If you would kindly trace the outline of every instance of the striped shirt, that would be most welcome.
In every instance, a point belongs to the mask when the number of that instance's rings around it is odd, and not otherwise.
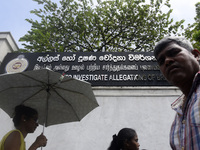
[[[192,87],[189,95],[186,101],[186,104],[182,104],[184,100],[184,95],[180,96],[173,104],[172,102],[172,108],[177,112],[175,118],[174,122],[172,124],[170,134],[170,144],[172,149],[175,150],[200,150],[200,71],[196,76]],[[182,105],[183,105],[183,109],[182,110]]]

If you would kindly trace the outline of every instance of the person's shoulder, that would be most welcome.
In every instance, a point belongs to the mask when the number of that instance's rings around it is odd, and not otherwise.
[[[20,139],[21,134],[20,131],[16,130],[12,130],[11,132],[10,130],[10,134],[8,136],[9,139]]]
[[[9,134],[5,140],[4,144],[4,148],[7,149],[15,149],[20,148],[21,142],[21,137],[19,136],[21,136],[19,131],[15,130],[11,131],[10,130]]]

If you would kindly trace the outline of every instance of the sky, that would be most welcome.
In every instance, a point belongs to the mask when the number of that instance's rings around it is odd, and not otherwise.
[[[30,13],[31,10],[36,9],[40,7],[37,3],[31,0],[2,0],[0,6],[0,32],[9,32],[11,33],[19,48],[23,48],[24,47],[20,44],[23,42],[19,42],[20,37],[24,36],[31,28],[31,24],[26,21],[25,19],[38,19],[35,15]],[[182,19],[186,20],[185,21],[184,25],[186,26],[189,22],[190,24],[194,22],[194,18],[196,15],[195,8],[195,4],[200,1],[200,0],[170,0],[171,7],[173,10],[171,16],[174,20],[175,21],[179,21]],[[59,3],[59,0],[53,0],[51,1]]]

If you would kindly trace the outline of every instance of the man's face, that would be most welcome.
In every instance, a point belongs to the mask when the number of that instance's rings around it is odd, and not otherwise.
[[[157,57],[157,61],[159,65],[161,71],[167,80],[171,83],[178,87],[185,82],[186,84],[188,81],[191,82],[193,80],[194,76],[199,70],[199,64],[198,60],[199,54],[198,52],[194,50],[192,53],[188,51],[184,48],[174,43],[171,43],[160,52]]]

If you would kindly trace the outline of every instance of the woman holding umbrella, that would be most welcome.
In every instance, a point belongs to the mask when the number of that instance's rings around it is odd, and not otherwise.
[[[9,132],[3,137],[0,143],[0,150],[25,150],[25,144],[24,140],[28,133],[33,133],[37,127],[38,125],[38,121],[37,123],[38,117],[38,112],[34,109],[23,105],[19,105],[15,107],[15,114],[13,118],[13,122],[16,129]],[[34,143],[30,146],[29,150],[36,150],[37,148],[46,146],[47,142],[47,141],[46,137],[42,134],[36,138],[36,139]]]

